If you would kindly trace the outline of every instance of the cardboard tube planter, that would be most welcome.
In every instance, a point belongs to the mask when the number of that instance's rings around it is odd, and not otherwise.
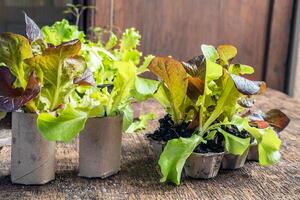
[[[225,152],[215,153],[197,153],[193,152],[189,157],[186,162],[184,167],[186,175],[193,178],[207,179],[215,177],[217,175],[220,168],[224,153]]]
[[[28,185],[39,185],[44,184],[50,181],[55,179],[55,170],[56,162],[55,157],[56,147],[56,143],[48,141],[39,133],[36,127],[36,123],[37,115],[35,114],[14,112],[12,115],[12,139],[11,166],[11,179],[12,183]]]
[[[122,129],[122,115],[112,117],[94,118],[88,119],[85,128],[80,135],[79,146],[79,176],[91,178],[96,177],[105,178],[114,174],[120,171],[121,159],[121,151]]]

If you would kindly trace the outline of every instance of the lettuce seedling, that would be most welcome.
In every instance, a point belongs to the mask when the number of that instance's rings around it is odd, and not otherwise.
[[[83,38],[82,48],[79,53],[84,59],[87,65],[87,69],[82,76],[74,79],[74,83],[82,85],[69,93],[68,100],[72,108],[78,111],[78,117],[82,119],[83,125],[88,117],[100,117],[113,116],[119,114],[123,114],[123,127],[124,131],[131,132],[143,128],[148,120],[154,117],[141,116],[139,122],[133,122],[133,110],[131,104],[132,100],[142,101],[150,97],[157,90],[158,82],[153,80],[142,78],[139,75],[147,70],[147,67],[153,56],[145,56],[144,63],[138,68],[142,54],[137,49],[141,37],[135,29],[131,28],[126,30],[119,40],[115,34],[111,33],[109,40],[105,44],[102,40],[94,42]],[[52,26],[43,27],[42,31],[46,42],[54,45],[72,38],[73,39],[81,35],[81,31],[76,27],[63,20],[62,22],[57,22]],[[52,139],[61,137],[64,133],[60,124],[66,122],[65,113],[71,110],[67,109],[55,116],[48,114],[42,115],[39,119],[40,129],[47,135],[53,135]],[[53,126],[48,131],[47,124],[50,120]],[[72,30],[72,35],[68,34],[68,30]],[[77,131],[78,133],[81,129],[80,127]]]
[[[86,69],[86,64],[83,58],[78,55],[81,48],[81,42],[77,39],[66,42],[56,46],[48,45],[43,39],[42,33],[36,23],[25,14],[26,32],[28,39],[20,35],[12,33],[4,33],[0,35],[0,81],[2,86],[0,90],[0,112],[9,112],[21,109],[25,112],[30,112],[38,114],[37,126],[41,133],[48,139],[53,140],[55,139],[65,141],[76,135],[83,126],[79,127],[78,119],[82,113],[76,111],[67,105],[66,109],[62,109],[67,102],[68,96],[82,83],[88,84],[87,78],[80,78]],[[46,116],[50,115],[52,116],[59,115],[63,112],[68,114],[60,124],[64,124],[60,128],[65,131],[63,136],[59,138],[54,138],[54,134],[46,134],[53,124],[49,121],[41,121]]]
[[[189,122],[188,128],[195,130],[190,138],[176,138],[169,141],[165,147],[160,157],[159,162],[162,174],[161,182],[170,181],[178,185],[180,182],[181,173],[186,160],[199,144],[204,143],[215,138],[218,133],[224,136],[225,151],[237,155],[241,155],[249,148],[250,142],[250,137],[243,138],[239,137],[228,131],[228,128],[235,127],[241,132],[246,131],[258,142],[259,152],[259,163],[262,165],[270,165],[278,162],[280,155],[279,150],[281,142],[275,131],[281,130],[288,124],[289,120],[282,112],[276,112],[272,111],[262,119],[264,122],[268,120],[277,124],[267,123],[266,127],[255,126],[255,121],[245,114],[252,105],[250,96],[260,94],[265,91],[266,87],[265,82],[252,81],[240,76],[244,74],[250,74],[254,72],[253,68],[249,66],[240,64],[231,64],[231,60],[236,56],[237,52],[235,47],[228,45],[221,45],[216,50],[213,46],[207,45],[202,45],[201,47],[203,54],[192,59],[187,62],[180,62],[170,58],[156,57],[150,64],[149,69],[161,79],[160,87],[154,96],[164,106],[166,110],[171,116],[175,124],[179,125],[184,122]],[[189,114],[192,109],[193,117],[191,118]],[[271,116],[272,120],[266,116]]]

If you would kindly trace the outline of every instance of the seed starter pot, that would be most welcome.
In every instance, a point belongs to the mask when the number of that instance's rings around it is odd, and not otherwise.
[[[224,169],[238,169],[243,167],[245,163],[249,150],[249,148],[241,155],[236,155],[228,153],[225,154],[222,161],[221,168]]]
[[[79,142],[79,176],[83,177],[92,178],[100,177],[101,178],[105,178],[119,172],[121,164],[121,151],[122,129],[122,116],[118,114],[118,116],[98,118],[92,118],[88,119],[86,125],[84,129],[80,135]]]
[[[153,152],[153,153],[155,160],[159,160],[159,158],[161,154],[163,151],[164,147],[166,144],[167,143],[163,141],[159,141],[149,138],[150,145],[152,146]]]
[[[11,166],[11,179],[12,183],[28,185],[41,185],[55,179],[55,169],[56,161],[55,157],[56,147],[56,143],[48,141],[37,131],[36,124],[37,114],[14,112],[12,115],[12,139]]]
[[[207,179],[215,177],[217,175],[220,168],[224,153],[225,152],[215,153],[199,153],[193,152],[187,160],[184,167],[186,175],[193,178],[202,179]]]
[[[259,161],[258,148],[258,147],[257,143],[253,143],[250,145],[249,152],[247,158],[247,160],[252,161]]]

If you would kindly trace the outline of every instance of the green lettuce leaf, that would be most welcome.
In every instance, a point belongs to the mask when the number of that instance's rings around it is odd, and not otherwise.
[[[229,73],[233,74],[238,75],[253,74],[254,72],[254,71],[253,67],[247,65],[239,64],[233,64],[231,65],[230,65],[228,70],[229,72]]]
[[[281,145],[281,141],[278,137],[275,132],[272,128],[265,128],[267,129],[263,129],[264,134],[263,132],[262,140],[258,143],[259,163],[260,165],[265,166],[271,165],[277,163],[280,159],[280,154],[279,150]]]
[[[215,61],[219,59],[219,55],[217,50],[212,46],[211,45],[207,45],[203,44],[202,46],[201,44],[201,49],[205,58],[207,59],[205,60],[210,60],[212,62],[217,62]]]
[[[85,112],[80,111],[76,110],[71,106],[67,104],[65,109],[58,113],[58,116],[54,116],[54,114],[52,113],[43,113],[39,114],[37,121],[37,127],[41,134],[48,140],[52,141],[56,141],[69,142],[79,134],[81,130],[83,130],[85,124],[88,117],[87,113]]]
[[[134,111],[131,105],[132,104],[127,104],[123,110],[122,109],[123,115],[123,122],[122,127],[123,131],[127,132],[125,131],[130,127],[133,122],[134,118]]]
[[[135,30],[135,28],[128,28],[130,29],[126,29],[122,36],[120,46],[121,51],[133,49],[137,48],[138,45],[139,47],[141,36],[138,31]]]
[[[146,128],[149,121],[155,119],[156,115],[152,113],[147,113],[149,114],[141,115],[137,121],[132,122],[125,132],[128,133],[133,133],[139,130],[142,130]]]
[[[121,110],[125,108],[127,103],[130,101],[131,95],[131,91],[134,89],[135,85],[136,75],[137,71],[136,67],[133,63],[129,62],[115,62],[116,67],[117,66],[118,70],[117,74],[114,80],[114,87],[111,93],[109,102],[107,110],[107,115],[109,116],[114,115]]]
[[[223,135],[225,139],[225,148],[227,152],[236,155],[243,155],[248,148],[249,148],[250,144],[250,137],[248,138],[241,138],[233,135],[227,132],[220,128],[219,127],[218,131],[223,134]]]
[[[109,50],[110,49],[111,49],[117,45],[118,39],[116,35],[112,32],[111,31],[109,39],[105,45],[105,49]]]
[[[154,57],[153,55],[149,55],[145,57],[144,60],[143,64],[138,68],[138,74],[145,73],[143,72],[149,71],[148,67],[151,62],[154,58]]]
[[[156,94],[155,92],[153,96],[166,110],[170,109],[171,105],[167,92],[164,85],[162,84],[160,84],[157,89]]]
[[[130,29],[126,29],[122,36],[120,40],[120,49],[119,49],[115,52],[120,60],[121,61],[129,62],[130,61],[134,63],[136,65],[140,63],[140,59],[142,55],[142,53],[137,50],[137,48],[140,44],[141,35],[140,35],[138,31],[133,28],[128,28]]]
[[[85,35],[84,32],[78,30],[78,27],[74,25],[70,25],[69,22],[65,19],[61,20],[63,21],[59,21],[55,22],[52,26],[45,26],[41,29],[43,34],[44,40],[48,43],[52,44],[56,46],[62,44],[60,43],[71,41],[69,40],[79,39],[82,43],[86,40],[84,40]]]
[[[199,135],[195,134],[193,136],[189,138],[185,138],[173,139],[169,141],[168,142],[163,151],[158,162],[161,170],[162,175],[161,182],[170,181],[178,185],[180,184],[181,175],[182,171],[183,168],[187,158],[191,155],[194,150],[203,140]]]
[[[244,129],[252,135],[256,140],[258,144],[259,162],[260,165],[265,166],[271,165],[277,163],[280,159],[280,152],[279,152],[281,144],[281,140],[278,137],[275,131],[271,128],[270,127],[262,129],[250,126],[248,121],[250,120],[247,118],[243,118],[238,116],[234,116],[232,123],[238,127],[240,129]]]
[[[147,79],[139,77],[136,77],[135,86],[134,91],[133,89],[133,94],[134,98],[138,101],[143,101],[151,97],[157,90],[159,83],[159,82],[155,80]]]

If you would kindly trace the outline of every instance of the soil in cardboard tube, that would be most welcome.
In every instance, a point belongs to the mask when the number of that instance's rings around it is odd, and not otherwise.
[[[189,124],[185,122],[179,125],[175,126],[174,123],[171,118],[170,115],[165,115],[164,117],[159,120],[159,128],[152,134],[147,134],[147,137],[154,140],[166,142],[172,139],[178,138],[180,137],[187,138],[191,137],[191,136],[194,131],[195,130],[187,130],[187,128]],[[207,141],[207,143],[202,143],[195,148],[194,152],[199,153],[203,153],[216,152],[214,153],[223,152],[224,150],[224,136],[220,133],[216,133],[215,139]],[[228,127],[222,126],[221,128],[227,132],[228,132],[236,136],[243,138],[249,137],[249,133],[245,131],[241,131],[241,132],[234,126]]]

